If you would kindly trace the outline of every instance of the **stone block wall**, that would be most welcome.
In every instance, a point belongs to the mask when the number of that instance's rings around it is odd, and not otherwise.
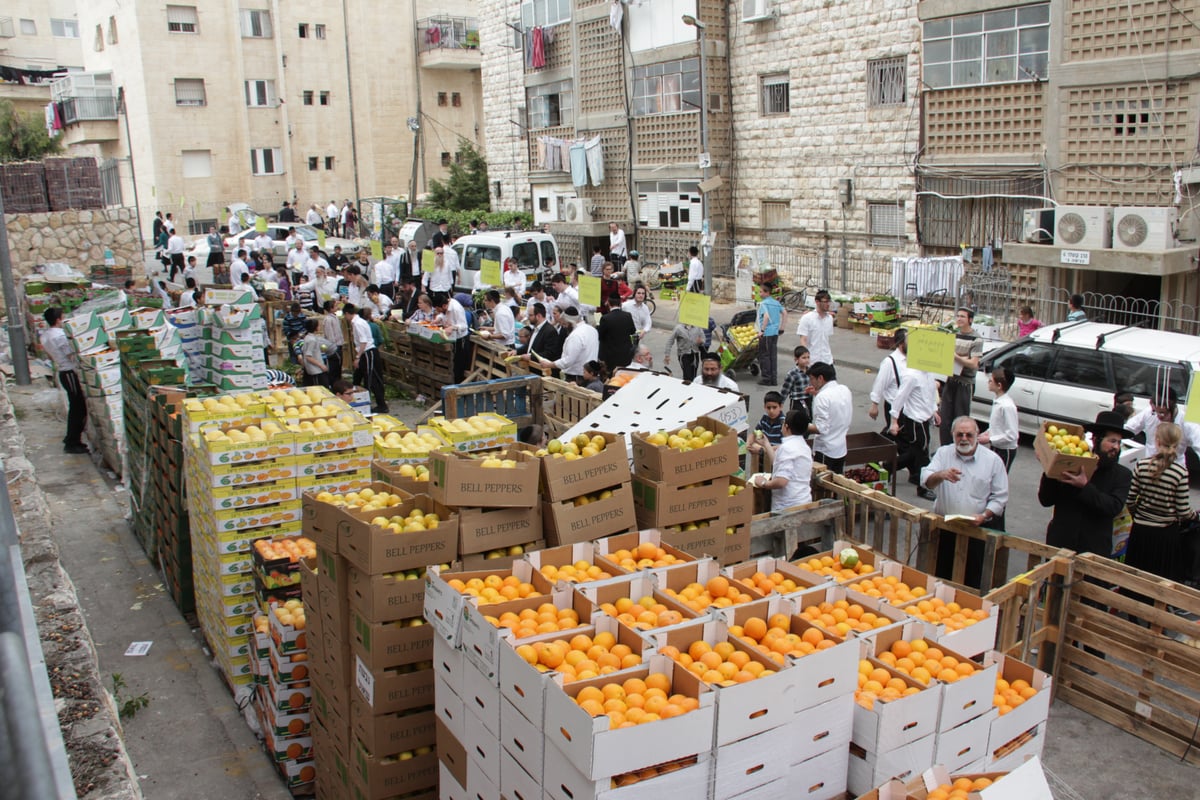
[[[96,210],[70,210],[58,212],[5,214],[4,219],[7,229],[14,278],[19,284],[21,277],[33,273],[35,266],[51,262],[65,263],[86,275],[90,266],[104,263],[104,250],[112,249],[117,265],[133,265],[135,274],[141,274],[144,257],[138,233],[136,210],[130,206]]]
[[[528,144],[523,134],[527,120],[523,112],[526,104],[523,51],[513,46],[521,41],[509,24],[519,25],[519,7],[502,0],[479,0],[478,17],[480,29],[483,107],[486,111],[483,119],[484,149],[487,160],[489,182],[500,181],[501,193],[498,197],[493,186],[491,190],[492,209],[498,211],[527,211],[526,204],[530,200]]]

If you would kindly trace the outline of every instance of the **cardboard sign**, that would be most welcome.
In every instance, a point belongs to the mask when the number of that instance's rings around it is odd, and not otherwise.
[[[268,232],[268,224],[267,219],[263,216],[258,216],[255,221],[255,230],[260,233]]]
[[[937,375],[952,375],[954,370],[954,358],[956,337],[952,333],[927,329],[916,329],[909,332],[907,343],[907,352],[908,366],[914,369],[925,371]]]
[[[373,238],[370,243],[370,248],[371,256],[374,261],[381,261],[383,258],[383,245],[381,241]]]
[[[1197,394],[1198,388],[1197,378],[1198,373],[1193,372],[1191,378],[1188,393],[1188,404],[1185,409],[1184,422],[1200,423],[1200,394]]]
[[[582,305],[597,307],[601,306],[601,279],[593,276],[580,275],[578,279],[578,284],[579,300]]]
[[[679,309],[679,322],[704,329],[708,326],[711,298],[707,295],[689,292],[685,292],[680,302]]]
[[[324,250],[326,246],[326,232],[322,229],[317,229],[318,240],[318,244],[321,249]]]
[[[502,280],[499,260],[481,259],[480,266],[480,282],[492,286],[501,286]]]
[[[435,251],[428,249],[422,251],[421,260],[421,264],[422,272],[431,273],[435,271],[436,263],[436,256]]]

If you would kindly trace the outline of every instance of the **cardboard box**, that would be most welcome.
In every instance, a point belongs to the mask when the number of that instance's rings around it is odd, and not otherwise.
[[[1031,758],[1040,758],[1046,741],[1046,723],[1042,723],[1017,736],[1016,738],[993,749],[989,744],[989,755],[985,762],[988,770],[1013,770]]]
[[[628,454],[624,438],[610,433],[595,431],[590,436],[601,436],[606,442],[605,449],[598,454],[568,461],[565,457],[546,456],[541,459],[542,492],[552,503],[599,491],[620,484],[628,483],[630,479]]]
[[[847,778],[849,754],[848,746],[842,746],[827,751],[801,763],[791,765],[786,780],[789,800],[841,800],[845,795]]]
[[[863,578],[877,573],[879,567],[884,559],[871,549],[868,545],[844,540],[839,540],[834,542],[831,550],[802,558],[793,562],[793,566],[817,576],[822,581],[832,581],[843,584],[855,583]],[[841,551],[848,548],[853,548],[859,555],[860,563],[868,565],[872,569],[868,572],[857,573],[852,577],[839,579],[836,575],[813,571],[808,564],[814,560],[820,560],[827,557],[834,559],[835,565],[832,569],[841,569],[839,559]]]
[[[467,715],[466,722],[468,727],[474,725],[484,728],[495,737],[499,735],[500,727],[500,708],[501,698],[499,690],[494,681],[469,662],[465,660],[462,698]]]
[[[1049,787],[1039,758],[1033,758],[1007,772],[992,769],[979,773],[953,772],[940,765],[933,766],[909,782],[906,788],[910,796],[916,800],[925,800],[929,792],[940,785],[951,783],[955,778],[966,777],[972,779],[986,777],[993,780],[993,784],[977,793],[980,800],[1052,800],[1053,796]]]
[[[800,569],[784,558],[763,557],[731,565],[726,568],[726,574],[733,580],[739,581],[751,579],[758,571],[768,576],[778,572],[785,580],[776,586],[776,591],[785,596],[794,596],[797,592],[802,593],[816,587],[825,587],[830,585],[827,576],[819,576],[807,570]],[[797,611],[802,610],[804,606],[797,604]]]
[[[738,440],[732,428],[709,417],[701,417],[688,423],[689,428],[702,427],[716,434],[721,434],[721,439],[714,444],[694,450],[681,451],[665,446],[657,446],[649,442],[647,434],[640,432],[631,433],[634,461],[634,473],[650,480],[676,484],[690,484],[732,475],[738,470]]]
[[[709,558],[718,559],[724,556],[726,529],[723,518],[716,518],[709,520],[699,520],[694,530],[680,531],[665,529],[657,529],[663,541],[697,559]]]
[[[1055,423],[1044,420],[1034,438],[1035,454],[1046,476],[1058,479],[1066,472],[1082,472],[1090,478],[1098,467],[1100,461],[1093,453],[1083,456],[1073,456],[1058,452],[1045,438],[1049,425],[1055,425],[1060,431],[1065,430],[1068,434],[1083,437],[1085,432],[1081,426],[1067,423]]]
[[[722,565],[732,565],[742,563],[750,557],[751,527],[748,523],[734,527],[729,525],[730,520],[726,519],[727,525],[726,529],[725,548],[720,558]]]
[[[893,625],[904,625],[912,619],[901,610],[875,598],[864,595],[835,584],[826,584],[814,588],[786,595],[791,600],[796,604],[797,611],[801,613],[812,606],[819,606],[823,603],[835,603],[843,599],[853,605],[861,606],[864,610],[864,616],[868,612],[887,621],[888,625],[863,631],[851,629],[849,635],[856,638],[869,638]],[[839,635],[839,631],[833,626],[828,626],[828,620],[813,620],[814,624],[821,629]]]
[[[680,768],[645,779],[625,787],[613,788],[614,776],[591,779],[583,775],[564,758],[547,758],[544,780],[545,796],[549,800],[615,800],[654,797],[670,798],[707,797],[712,777],[713,763],[711,753],[701,752],[694,755]]]
[[[559,609],[573,607],[578,615],[581,628],[589,623],[592,610],[590,603],[582,596],[563,589],[556,589],[545,595],[478,607],[468,603],[463,609],[461,627],[461,645],[467,662],[473,664],[493,685],[497,684],[499,649],[503,640],[510,638],[512,634],[508,628],[496,627],[486,617],[498,618],[505,613],[511,611],[518,614],[526,608],[535,609],[542,604],[551,603]]]
[[[450,690],[461,697],[463,690],[463,666],[464,656],[460,648],[449,645],[442,637],[434,636],[434,661],[433,668],[439,680],[443,681]]]
[[[729,496],[727,509],[725,516],[728,525],[732,526],[749,525],[754,514],[754,490],[748,488],[744,479],[735,476],[730,478],[730,490],[734,490]]]
[[[789,736],[788,759],[790,763],[795,764],[809,760],[829,750],[846,750],[850,742],[853,723],[854,698],[852,694],[843,694],[818,705],[797,712],[789,724]]]
[[[424,610],[425,584],[424,576],[417,573],[415,569],[405,573],[417,576],[412,578],[400,577],[400,573],[391,573],[379,575],[370,575],[352,566],[347,564],[348,581],[347,588],[350,604],[365,621],[376,623],[388,622],[422,616]]]
[[[609,562],[597,563],[596,547],[594,542],[582,542],[526,553],[524,557],[534,571],[546,576],[545,570],[550,569],[550,574],[556,576],[556,581],[565,580],[569,583],[588,583],[597,580],[603,580],[620,575],[630,574],[628,570],[623,569]],[[581,561],[601,569],[601,576],[593,579],[577,573],[573,575],[577,580],[558,578],[558,569],[569,566],[573,567]]]
[[[500,781],[500,765],[501,747],[498,720],[495,733],[486,728],[472,712],[470,705],[466,703],[467,713],[466,736],[463,743],[467,750],[469,767],[468,774],[468,786],[472,786],[472,776],[475,769],[481,774],[488,784],[498,786]]]
[[[870,593],[880,591],[874,584],[872,578],[865,576],[861,579],[844,584],[847,588],[868,596],[876,600],[875,606],[886,603],[902,608],[917,602],[922,599],[928,599],[935,596],[937,585],[937,579],[926,573],[893,560],[880,558],[876,577],[893,578],[913,589],[919,586],[924,593],[911,600],[891,603],[883,596]]]
[[[539,539],[535,541],[525,543],[520,546],[521,553],[500,555],[500,550],[483,553],[463,554],[457,563],[465,570],[475,571],[489,569],[499,572],[511,570],[518,563],[524,559],[524,553],[537,551],[543,549],[545,545],[545,539]],[[540,518],[540,508],[538,512]]]
[[[317,561],[315,557],[300,559],[301,589],[301,598],[306,610],[306,614],[316,615],[320,613],[317,567]]]
[[[631,486],[639,529],[658,528],[700,520],[724,517],[729,503],[728,488],[730,479],[726,476],[695,484],[680,486],[651,480],[641,476],[633,476]]]
[[[513,800],[539,800],[545,796],[542,787],[543,775],[540,769],[535,777],[520,763],[506,745],[501,751],[501,777],[500,788],[501,796]]]
[[[410,625],[399,622],[378,623],[368,622],[357,611],[353,613],[352,650],[356,657],[371,670],[381,670],[432,660],[433,636],[432,628],[425,624]]]
[[[934,763],[942,765],[952,772],[956,772],[970,764],[988,756],[988,737],[993,721],[999,718],[998,709],[993,709],[948,731],[940,731],[936,737]]]
[[[440,522],[435,529],[422,532],[397,534],[388,529],[372,526],[369,519],[379,516],[378,512],[342,511],[337,527],[339,552],[358,569],[372,575],[450,562],[455,558],[458,544],[458,516],[449,509],[426,496],[417,496],[387,510],[390,516],[405,516],[414,509],[420,508],[424,513],[437,512]]]
[[[354,656],[354,679],[357,692],[375,714],[393,713],[433,705],[435,688],[433,671],[429,669],[405,670],[405,668],[374,670],[369,669],[360,658]]]
[[[625,572],[613,555],[622,550],[633,552],[643,543],[652,543],[676,559],[677,563],[694,562],[697,558],[662,541],[661,532],[656,529],[650,529],[605,537],[595,541],[595,562],[607,571],[617,574],[614,570]]]
[[[529,544],[542,538],[543,528],[541,507],[535,503],[532,507],[507,508],[459,508],[459,553],[464,555],[481,553]]]
[[[540,719],[536,724],[527,718],[502,696],[501,703],[500,740],[503,751],[501,758],[501,783],[505,780],[504,758],[506,753],[531,778],[536,776],[536,780],[540,785],[544,769],[546,746],[546,737],[542,730]]]
[[[925,737],[884,752],[866,751],[854,742],[850,745],[847,781],[847,788],[852,797],[865,794],[875,787],[892,779],[906,782],[918,776],[932,765],[935,747],[935,736],[931,734]]]
[[[432,752],[403,761],[393,760],[370,753],[361,742],[355,741],[352,772],[356,788],[364,800],[373,800],[377,798],[389,798],[436,786],[438,781],[438,755]]]
[[[1027,731],[1047,721],[1051,698],[1052,682],[1051,676],[1016,659],[990,650],[984,657],[983,664],[988,665],[997,664],[997,676],[1011,683],[1016,680],[1023,680],[1037,691],[1035,695],[1003,716],[997,716],[992,722],[989,737],[989,754],[995,751]]]
[[[411,713],[376,714],[362,699],[356,697],[352,700],[350,720],[353,731],[368,751],[380,755],[395,755],[421,747],[434,745],[436,740],[435,723],[436,717],[433,709]]]
[[[928,622],[918,619],[914,620],[922,627],[923,637],[972,657],[977,656],[992,649],[995,645],[998,627],[998,606],[972,593],[938,582],[933,595],[947,603],[955,602],[965,610],[975,611],[981,610],[988,615],[985,619],[958,630],[949,630],[946,625]]]
[[[423,615],[433,628],[436,636],[451,649],[456,649],[460,641],[461,614],[467,598],[446,582],[456,576],[448,569],[444,570],[436,566],[427,567],[423,582],[425,586],[425,595]]]
[[[629,484],[613,487],[611,497],[584,505],[575,506],[572,501],[548,502],[542,504],[543,528],[547,542],[551,546],[557,546],[585,541],[591,541],[614,534],[636,529],[637,525],[632,495]]]
[[[341,517],[341,513],[336,506],[316,499],[317,492],[304,492],[301,496],[302,519],[304,534],[315,541],[319,547],[334,553],[338,553],[337,524]]]
[[[452,427],[446,417],[432,417],[428,423],[458,452],[470,452],[504,447],[517,443],[517,427],[515,423],[499,414],[485,412],[474,416],[498,421],[502,424],[495,431],[481,432],[475,431],[465,432]]]
[[[428,464],[430,472],[429,495],[444,505],[457,507],[528,508],[537,504],[540,466],[537,460],[518,451],[511,449],[496,457],[517,461],[513,468],[484,468],[482,459],[475,459],[454,452],[434,452],[429,455]]]

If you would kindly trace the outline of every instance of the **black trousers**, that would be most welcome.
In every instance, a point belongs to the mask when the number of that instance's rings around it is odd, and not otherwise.
[[[328,370],[327,374],[330,387],[336,381],[342,378],[343,365],[342,362],[342,346],[336,346],[327,353],[326,358]]]
[[[1001,458],[1005,466],[1006,472],[1010,472],[1012,464],[1015,459],[1017,452],[1017,448],[1009,449],[1004,449],[992,448],[994,453]]]
[[[469,364],[469,359],[472,352],[472,344],[469,337],[464,337],[454,341],[453,348],[453,366],[455,383],[461,383],[465,377]]]
[[[825,465],[833,472],[839,474],[843,472],[845,464],[845,457],[834,458],[820,452],[813,452],[813,459],[814,463],[820,463]]]
[[[953,443],[952,427],[955,419],[969,414],[974,381],[968,381],[957,376],[952,376],[945,383],[943,387],[940,406],[941,421],[939,426],[940,442],[942,446]]]
[[[964,579],[964,584],[978,589],[982,584],[983,562],[985,547],[984,541],[972,538],[968,540],[967,557]],[[952,579],[956,536],[944,532],[939,539],[935,573],[937,577]],[[1005,519],[1003,513],[986,525],[989,530],[1005,531]]]
[[[699,353],[680,354],[679,359],[684,381],[690,381],[694,380],[697,374],[699,362]]]
[[[918,422],[909,418],[902,413],[899,418],[900,428],[896,441],[898,450],[897,464],[896,468],[897,472],[907,468],[909,472],[909,482],[919,484],[919,472],[931,461],[928,452],[929,434],[929,421]]]
[[[360,355],[354,374],[354,383],[367,388],[372,395],[374,408],[378,410],[386,410],[387,406],[384,388],[382,365],[379,359],[379,354],[377,348],[371,348]]]
[[[771,384],[778,383],[777,375],[778,363],[778,335],[768,336],[760,337],[758,356],[761,379]]]
[[[64,445],[82,445],[82,435],[86,424],[87,414],[85,395],[77,374],[74,370],[59,371],[59,381],[67,394],[68,402],[66,435],[63,441]]]
[[[170,280],[174,281],[176,273],[184,270],[185,266],[184,253],[177,253],[175,254],[170,254]]]

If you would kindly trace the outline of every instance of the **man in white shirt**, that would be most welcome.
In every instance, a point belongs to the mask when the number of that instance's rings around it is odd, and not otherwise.
[[[820,363],[833,364],[833,357],[830,344],[835,316],[830,312],[831,297],[828,291],[820,290],[815,296],[816,308],[802,316],[796,333],[800,336],[800,344],[809,349],[812,363]]]
[[[324,218],[321,213],[316,204],[311,204],[306,214],[305,220],[307,225],[320,229],[324,229]]]
[[[285,238],[285,249],[290,250],[297,241],[303,241],[293,226],[288,228],[287,235]]]
[[[360,265],[352,265],[346,268],[344,276],[347,286],[347,302],[358,307],[365,305],[369,283]]]
[[[639,286],[634,290],[633,297],[622,304],[622,308],[629,313],[633,319],[639,340],[643,339],[652,329],[652,318],[649,306],[645,302],[647,291],[645,287]]]
[[[461,263],[457,252],[452,246],[458,237],[453,234],[448,234],[446,243],[443,247],[443,255],[446,266],[451,275],[452,285],[456,284],[461,272]]]
[[[228,235],[234,236],[242,231],[239,217],[227,207],[225,210],[229,215],[227,221]]]
[[[632,362],[623,369],[632,370],[649,370],[653,368],[653,358],[651,350],[645,344],[639,344],[635,349]]]
[[[490,338],[512,347],[515,341],[515,321],[510,307],[506,304],[501,302],[501,297],[499,291],[492,289],[485,294],[484,303],[493,319],[493,325],[480,329],[490,331],[494,335]]]
[[[424,273],[423,282],[428,293],[450,293],[453,289],[453,274],[446,264],[445,252],[446,248],[435,248],[434,271]]]
[[[319,246],[315,245],[310,247],[308,259],[303,262],[303,270],[305,278],[310,281],[316,278],[318,269],[323,269],[326,273],[330,272],[328,263],[320,254]]]
[[[833,473],[841,473],[844,469],[847,450],[846,438],[852,420],[853,402],[849,388],[837,382],[835,369],[832,364],[819,362],[811,365],[808,370],[810,380],[809,393],[813,395],[813,421],[808,431],[816,435],[813,442],[814,462],[826,464]]]
[[[327,220],[328,235],[337,236],[339,231],[338,222],[340,218],[339,208],[332,199],[327,206],[325,212]]]
[[[173,282],[178,271],[182,271],[184,267],[184,262],[185,242],[182,236],[176,232],[172,231],[169,238],[166,251],[170,259],[170,270],[169,279]]]
[[[68,405],[66,434],[63,440],[64,452],[71,454],[84,454],[90,452],[81,439],[87,420],[86,398],[78,376],[78,364],[71,344],[63,328],[63,313],[61,308],[51,307],[42,314],[48,327],[41,335],[41,345],[53,361],[58,372],[59,382],[67,393]]]
[[[619,271],[622,268],[628,256],[628,253],[625,232],[614,222],[610,222],[609,227],[609,259]]]
[[[267,231],[258,233],[254,240],[253,245],[256,252],[261,252],[265,251],[270,252],[273,250],[273,240]]]
[[[370,279],[370,283],[378,286],[380,291],[390,299],[393,297],[396,278],[395,267],[393,263],[391,247],[389,246],[384,259],[377,262],[372,266]]]
[[[939,423],[937,386],[933,376],[929,373],[904,366],[900,386],[890,406],[888,434],[897,442],[898,452],[896,470],[909,469],[909,482],[917,487],[917,495],[928,500],[936,499],[934,494],[920,485],[920,471],[929,461],[928,449],[930,434],[930,423]],[[902,329],[897,336],[897,351],[906,357],[907,345],[905,333]]]
[[[249,270],[245,262],[247,254],[246,249],[239,249],[230,267],[230,277],[232,287],[239,287],[243,282],[243,275],[249,275]]]
[[[703,263],[699,257],[699,249],[694,245],[689,247],[689,254],[690,258],[687,279],[687,292],[703,293],[704,289],[704,268]]]
[[[543,366],[552,366],[560,370],[566,380],[582,385],[583,368],[585,364],[598,358],[599,346],[598,333],[595,328],[584,323],[577,308],[571,307],[563,311],[562,318],[568,330],[563,340],[561,357],[554,361],[539,359]]]
[[[323,307],[324,303],[336,299],[338,295],[338,282],[336,276],[330,275],[327,268],[323,266],[315,267],[314,279],[293,286],[293,292],[302,293],[312,293],[316,298],[315,305],[319,308]],[[327,334],[325,338],[330,338]]]
[[[904,328],[896,330],[893,350],[881,360],[869,397],[871,402],[867,415],[872,419],[877,419],[882,404],[884,415],[883,435],[887,435],[891,425],[892,407],[900,386],[902,374],[907,367],[905,348],[900,347],[907,334]]]
[[[372,408],[373,413],[388,413],[388,408],[385,396],[382,369],[369,324],[361,317],[356,306],[348,303],[343,310],[343,315],[349,318],[353,344],[357,359],[357,363],[354,373],[354,383],[363,386],[369,390],[375,402]]]
[[[703,357],[701,364],[701,383],[706,386],[740,392],[738,384],[722,372],[720,358],[714,353],[706,353]]]
[[[443,315],[443,334],[454,343],[454,379],[456,383],[461,383],[465,376],[471,351],[469,326],[465,308],[454,298],[447,293],[438,293],[433,298],[434,307]]]
[[[167,213],[164,221],[164,225],[169,235],[174,235],[176,228],[172,213]]]
[[[765,446],[772,450],[773,471],[769,477],[763,475],[755,476],[753,485],[757,488],[771,489],[771,510],[777,512],[795,506],[811,502],[811,480],[813,461],[812,452],[804,438],[804,431],[808,421],[807,413],[803,410],[792,410],[785,417],[782,428],[783,439],[779,447]]]
[[[1180,446],[1177,450],[1176,462],[1186,467],[1186,452],[1190,448],[1200,453],[1200,426],[1184,420],[1184,410],[1178,407],[1178,395],[1174,389],[1159,387],[1149,406],[1128,419],[1125,428],[1134,434],[1145,432],[1145,457],[1152,457],[1157,451],[1156,430],[1162,422],[1173,422],[1181,428],[1182,436]]]
[[[552,288],[557,292],[557,296],[552,305],[564,311],[570,308],[574,308],[582,317],[582,307],[578,298],[578,291],[573,287],[567,285],[565,277],[560,273],[551,278]]]
[[[303,250],[303,241],[296,241],[288,251],[286,262],[286,269],[294,282],[301,277],[306,279],[310,279],[305,268],[305,263],[309,258],[308,254]],[[315,276],[315,266],[313,271]]]
[[[389,315],[393,304],[391,299],[386,295],[382,291],[379,287],[374,284],[369,284],[366,290],[366,299],[364,305],[372,309],[374,318],[382,323]]]
[[[533,304],[540,303],[547,307],[551,306],[551,301],[547,296],[543,285],[540,281],[536,280],[530,284],[530,297],[520,315],[521,321],[525,322],[532,319]]]

